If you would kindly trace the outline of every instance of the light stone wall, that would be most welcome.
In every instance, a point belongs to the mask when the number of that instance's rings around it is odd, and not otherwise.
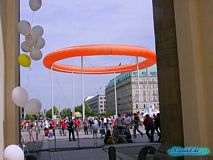
[[[180,74],[181,90],[182,107],[184,135],[184,144],[187,146],[200,146],[209,147],[212,152],[213,150],[213,142],[212,138],[213,134],[213,129],[212,125],[213,119],[213,76],[212,72],[213,66],[213,20],[212,16],[213,6],[213,0],[175,0],[174,3],[176,24],[177,42]]]
[[[105,111],[105,96],[103,95],[97,95],[92,98],[86,101],[87,103],[91,108],[94,113],[104,113]]]
[[[19,144],[19,109],[14,104],[11,99],[11,93],[14,87],[19,85],[19,66],[17,62],[18,50],[18,42],[17,24],[19,17],[19,1],[7,0],[1,0],[0,3],[0,61],[0,159],[3,159],[3,151],[6,146],[12,144]]]
[[[144,106],[148,104],[148,103],[152,104],[156,104],[156,108],[159,108],[158,89],[158,83],[157,78],[156,76],[150,77],[148,77],[148,85],[145,76],[139,78],[140,84],[140,102],[139,106],[138,103],[138,94],[137,77],[129,77],[129,78],[122,81],[117,82],[116,89],[117,95],[117,99],[118,113],[122,114],[123,113],[134,113],[138,111],[143,112],[145,111]],[[106,101],[106,110],[109,111],[115,111],[115,100],[114,89],[114,85],[105,89]],[[135,108],[137,104],[138,108]]]
[[[3,1],[0,1],[0,159],[4,159],[3,158],[2,154],[3,156],[4,146],[4,108],[5,104],[4,99],[5,98],[4,91],[5,82],[4,77],[4,48],[3,39],[3,35],[2,22],[3,24],[2,16],[3,12],[2,9],[3,5]]]

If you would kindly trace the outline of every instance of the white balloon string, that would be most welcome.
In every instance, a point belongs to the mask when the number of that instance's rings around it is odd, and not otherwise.
[[[32,17],[31,24],[33,27],[34,19],[34,12],[33,10]]]
[[[29,67],[27,75],[27,91],[29,94],[29,80],[31,67]]]

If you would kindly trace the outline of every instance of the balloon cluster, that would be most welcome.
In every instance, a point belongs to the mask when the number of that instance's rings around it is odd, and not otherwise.
[[[42,36],[44,32],[43,28],[41,26],[37,25],[31,28],[31,26],[29,22],[25,20],[23,20],[18,23],[18,30],[21,34],[25,36],[25,41],[21,43],[21,48],[24,52],[29,53],[30,53],[30,57],[29,55],[24,53],[19,55],[18,60],[19,64],[24,67],[30,67],[31,63],[31,59],[36,61],[41,59],[42,57],[42,53],[40,49],[42,49],[43,48],[45,44],[45,40]],[[24,107],[27,114],[35,114],[39,113],[42,107],[42,106],[41,102],[37,99],[30,99],[30,101],[28,97],[28,93],[23,87],[17,86],[19,87],[14,88],[12,92],[12,99],[15,104],[21,107]],[[4,159],[13,160],[23,160],[25,159],[23,150],[20,147],[16,145],[8,145],[4,151]],[[42,2],[41,0],[29,0],[29,5],[32,10],[32,11],[36,11],[41,8]]]
[[[42,36],[44,33],[42,26],[38,25],[31,27],[31,25],[28,21],[24,20],[23,20],[19,22],[17,26],[19,32],[24,36],[25,36],[25,41],[21,43],[21,48],[24,53],[23,54],[20,54],[18,60],[19,64],[24,67],[30,67],[31,63],[31,59],[37,61],[41,59],[42,58],[42,54],[41,50],[45,45],[45,41],[43,37]],[[42,2],[41,0],[30,0],[29,3],[29,5],[32,10],[32,11],[36,11],[41,8]],[[24,54],[29,52],[29,56],[28,54]]]
[[[21,34],[25,36],[25,41],[21,43],[21,48],[25,53],[21,54],[19,55],[18,60],[19,64],[24,67],[30,67],[31,63],[31,59],[37,61],[41,59],[42,57],[42,53],[40,49],[44,48],[45,43],[45,39],[41,36],[44,34],[44,30],[41,26],[37,25],[31,28],[31,24],[27,21],[23,20],[19,22],[17,26],[18,30]],[[30,101],[28,97],[28,93],[23,87],[17,86],[19,87],[14,88],[12,92],[12,99],[13,101],[17,106],[24,107],[27,114],[35,114],[39,113],[42,107],[42,106],[41,102],[37,99],[30,99]],[[29,0],[29,5],[32,10],[32,11],[36,11],[41,8],[42,2],[41,0]],[[28,54],[25,54],[29,52],[29,56]]]
[[[42,106],[41,102],[37,99],[33,99],[35,98],[29,100],[28,92],[22,87],[17,87],[13,89],[12,94],[12,99],[15,104],[21,107],[24,107],[26,113],[29,114],[35,114],[39,113],[42,107]]]

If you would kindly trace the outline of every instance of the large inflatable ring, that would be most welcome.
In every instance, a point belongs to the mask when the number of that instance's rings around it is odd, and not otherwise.
[[[54,51],[55,52],[50,53],[44,57],[43,62],[44,66],[50,69],[61,72],[70,73],[74,73],[78,74],[82,73],[87,74],[107,74],[118,73],[129,72],[137,70],[137,63],[124,65],[114,66],[91,67],[87,66],[83,66],[82,70],[80,66],[75,66],[71,65],[56,63],[57,61],[62,60],[68,58],[83,56],[94,56],[107,55],[124,56],[128,56],[143,57],[146,59],[138,63],[139,67],[139,69],[143,69],[151,66],[156,63],[156,57],[155,52],[152,51],[146,48],[138,46],[123,45],[103,44],[105,45],[101,44],[98,45],[87,45],[75,46],[62,49]]]

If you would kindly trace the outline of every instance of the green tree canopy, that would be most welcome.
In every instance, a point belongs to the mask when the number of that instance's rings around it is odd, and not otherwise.
[[[35,115],[26,114],[25,119],[26,120],[31,120],[32,121],[37,120],[37,116],[34,114]]]
[[[48,118],[52,119],[52,108],[50,109],[46,112],[46,118]],[[59,109],[58,108],[54,106],[53,109],[54,107],[54,115],[59,115]]]
[[[69,108],[64,108],[60,113],[62,119],[66,118],[67,116],[71,116],[71,109]]]
[[[88,118],[88,116],[93,116],[93,113],[91,108],[85,101],[85,114]],[[75,107],[75,112],[80,112],[82,115],[82,105]]]

